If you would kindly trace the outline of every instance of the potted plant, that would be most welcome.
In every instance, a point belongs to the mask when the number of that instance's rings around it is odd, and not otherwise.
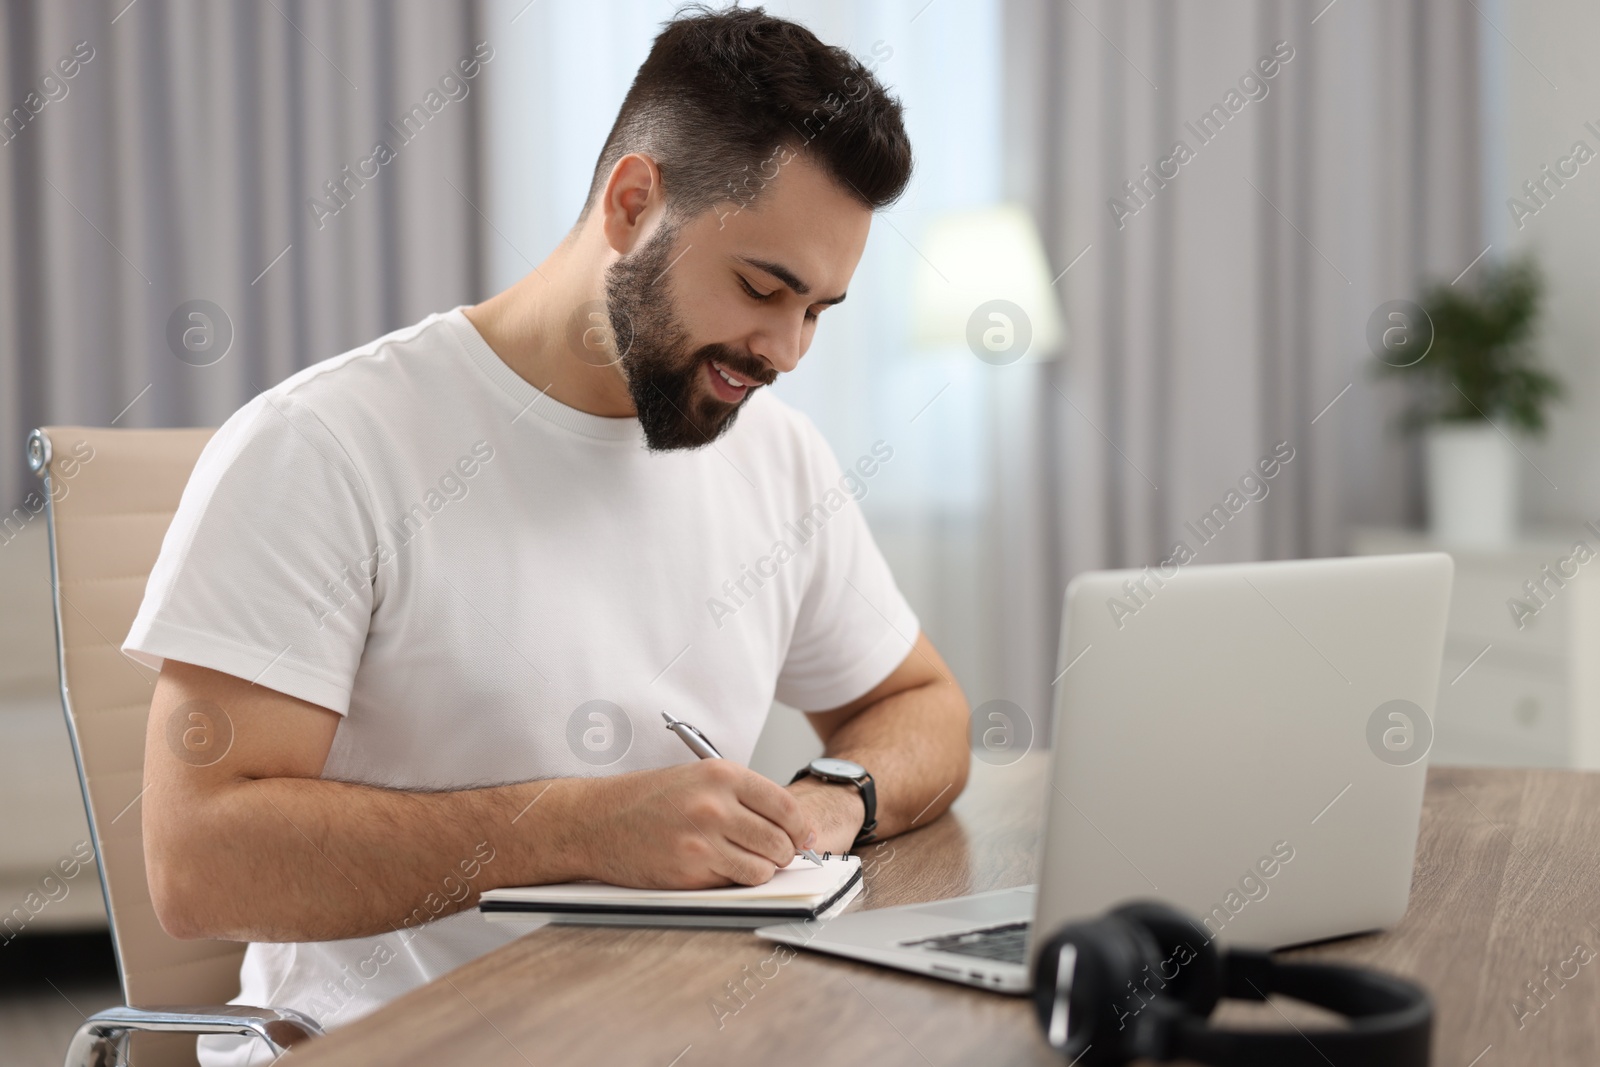
[[[1542,437],[1549,406],[1563,395],[1563,383],[1542,368],[1533,344],[1543,291],[1542,277],[1530,257],[1497,264],[1486,264],[1474,286],[1434,285],[1423,294],[1420,305],[1425,322],[1406,325],[1423,333],[1408,333],[1409,351],[1384,341],[1379,366],[1383,373],[1405,377],[1413,386],[1413,402],[1402,418],[1403,428],[1424,433],[1430,533],[1445,543],[1501,548],[1516,537],[1521,457],[1512,437]]]

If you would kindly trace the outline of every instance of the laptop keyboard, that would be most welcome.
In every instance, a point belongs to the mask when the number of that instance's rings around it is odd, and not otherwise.
[[[1030,922],[1015,922],[912,941],[904,942],[903,947],[942,952],[1019,964],[1026,963],[1027,940]]]

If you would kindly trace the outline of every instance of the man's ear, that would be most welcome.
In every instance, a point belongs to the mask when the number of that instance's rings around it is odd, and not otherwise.
[[[650,156],[630,152],[617,161],[602,192],[600,207],[604,235],[610,247],[620,255],[625,255],[640,242],[651,216],[664,207],[664,197],[658,165]]]

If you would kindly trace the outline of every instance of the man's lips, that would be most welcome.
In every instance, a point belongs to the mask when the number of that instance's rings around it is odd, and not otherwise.
[[[754,389],[760,387],[763,383],[757,380],[741,374],[716,361],[706,361],[706,376],[715,395],[721,400],[731,403],[740,401]]]

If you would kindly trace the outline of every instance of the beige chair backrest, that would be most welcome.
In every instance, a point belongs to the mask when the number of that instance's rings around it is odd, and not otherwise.
[[[123,991],[131,1007],[221,1004],[237,995],[244,944],[218,941],[178,941],[163,932],[151,904],[145,870],[140,807],[145,730],[156,675],[121,653],[163,539],[196,460],[213,429],[138,430],[50,427],[30,443],[30,462],[48,477],[51,549],[62,694],[97,855]]]

